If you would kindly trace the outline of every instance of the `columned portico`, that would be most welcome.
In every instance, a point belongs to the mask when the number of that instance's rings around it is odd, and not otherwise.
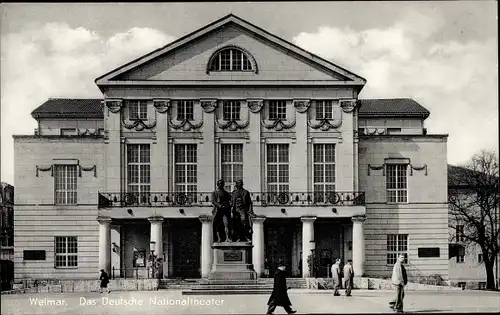
[[[352,231],[352,251],[353,249],[352,255],[354,274],[359,277],[363,276],[364,272],[365,254],[364,229],[363,225],[366,218],[364,215],[352,216],[353,227]]]
[[[213,251],[211,247],[213,240],[212,221],[212,217],[208,215],[203,215],[199,217],[199,218],[202,223],[201,248],[201,274],[202,278],[206,278],[209,274],[212,266],[212,261]]]
[[[111,218],[107,217],[98,217],[97,220],[100,224],[99,231],[99,270],[104,269],[110,276],[111,268]]]
[[[164,217],[149,217],[148,220],[151,225],[150,242],[155,242],[154,247],[154,254],[159,258],[163,258],[163,225]],[[163,264],[160,264],[157,271],[160,277],[162,276],[162,270]]]
[[[311,276],[308,264],[308,258],[314,248],[314,221],[318,218],[314,217],[301,217],[302,225],[302,271],[303,277],[306,278]]]
[[[263,216],[258,216],[253,218],[252,217],[253,224],[252,245],[253,243],[252,256],[252,261],[254,269],[258,277],[262,277],[264,274],[264,229],[263,224],[266,218]]]

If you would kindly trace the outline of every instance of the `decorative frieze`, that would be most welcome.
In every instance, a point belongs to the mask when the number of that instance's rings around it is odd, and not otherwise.
[[[125,119],[122,114],[122,123],[123,127],[130,130],[133,129],[137,131],[141,131],[145,129],[149,130],[154,128],[156,126],[157,120],[156,113],[155,111],[154,120],[150,123],[149,123],[140,119],[134,120],[130,123],[125,120]]]
[[[314,123],[310,120],[308,120],[308,124],[312,129],[324,131],[328,131],[331,129],[338,128],[342,123],[342,119],[337,120],[333,123],[329,122],[331,121],[327,119],[323,119]]]
[[[195,123],[190,121],[186,119],[183,120],[179,122],[174,122],[173,120],[169,120],[169,124],[173,129],[178,130],[186,131],[197,130],[203,125],[203,120],[198,121],[200,122]]]
[[[296,110],[300,113],[306,113],[308,110],[310,106],[310,100],[294,100],[293,103]]]
[[[171,105],[171,103],[170,99],[156,99],[154,100],[153,101],[153,105],[158,113],[166,113],[169,109]]]
[[[97,171],[96,165],[94,165],[90,167],[84,167],[80,165],[78,165],[79,167],[79,177],[82,177],[82,171],[93,171],[93,177],[97,177],[96,174],[96,169]]]
[[[422,166],[415,166],[411,164],[409,165],[410,167],[410,176],[413,176],[413,170],[419,171],[423,170],[425,171],[424,175],[427,176],[428,174],[427,165],[425,164]]]
[[[381,166],[376,166],[368,164],[368,174],[366,175],[370,176],[371,172],[369,171],[374,170],[382,170],[382,175],[385,176],[385,164],[379,165]]]
[[[271,129],[277,131],[287,130],[290,129],[294,127],[296,123],[296,122],[295,118],[292,122],[288,123],[287,124],[284,120],[278,119],[277,120],[273,120],[269,121],[261,120],[261,125],[267,129]]]
[[[247,118],[247,120],[241,123],[239,121],[235,120],[228,120],[230,121],[220,120],[222,121],[217,120],[217,124],[220,129],[224,130],[226,129],[230,131],[234,131],[244,129],[249,126],[249,121]]]
[[[213,99],[209,99],[211,100],[201,100],[200,102],[203,109],[205,113],[210,113],[214,112],[217,107],[217,100]]]
[[[50,176],[53,176],[53,165],[47,166],[49,167],[44,167],[37,165],[36,166],[36,177],[39,177],[39,172],[41,171],[45,172],[48,171],[52,172],[50,174]]]

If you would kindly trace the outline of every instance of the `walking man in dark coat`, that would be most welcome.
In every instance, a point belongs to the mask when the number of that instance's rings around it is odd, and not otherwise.
[[[110,290],[108,286],[109,282],[110,282],[108,274],[103,270],[105,269],[100,269],[101,272],[99,280],[101,281],[100,286],[100,293],[102,293],[104,288],[106,288],[108,294],[109,292],[110,294]]]
[[[283,307],[288,314],[293,314],[297,312],[291,308],[291,303],[287,292],[288,288],[286,282],[286,268],[283,263],[279,263],[274,279],[274,283],[273,290],[268,302],[268,308],[267,315],[273,314],[277,306]]]

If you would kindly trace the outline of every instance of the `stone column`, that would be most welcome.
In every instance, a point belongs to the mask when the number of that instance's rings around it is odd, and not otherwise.
[[[258,277],[262,277],[264,273],[264,229],[263,224],[266,218],[263,216],[259,216],[252,218],[253,223],[252,246],[253,244],[252,253],[252,261],[254,269],[256,272]]]
[[[358,216],[353,216],[352,219],[353,223],[352,236],[352,243],[353,241],[352,249],[352,253],[353,267],[355,276],[359,277],[363,276],[364,272],[365,249],[364,238],[364,229],[363,224],[366,218],[363,214]]]
[[[303,278],[307,278],[311,276],[309,270],[308,261],[308,257],[314,249],[314,222],[316,219],[316,217],[301,217],[302,225],[302,270]]]
[[[213,240],[212,217],[208,215],[203,215],[199,217],[199,218],[202,223],[201,249],[201,272],[202,278],[206,278],[209,274],[212,266],[212,261],[213,251],[211,247]]]
[[[99,270],[103,269],[111,276],[111,267],[111,218],[107,217],[98,217],[97,220],[100,224],[99,231]]]
[[[155,242],[154,253],[157,258],[163,258],[163,225],[164,217],[150,217],[148,219],[151,224],[150,240]],[[154,277],[162,277],[163,271],[163,264],[159,264],[158,268],[157,273]]]

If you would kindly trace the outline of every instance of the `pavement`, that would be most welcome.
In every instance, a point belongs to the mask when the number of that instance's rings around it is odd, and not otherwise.
[[[22,314],[117,314],[121,315],[136,314],[266,314],[268,295],[247,295],[191,296],[183,295],[180,290],[164,290],[166,291],[115,292],[100,294],[96,292],[80,293],[48,293],[1,295],[1,315]],[[353,290],[352,297],[340,296],[335,298],[330,290],[298,290],[290,289],[289,295],[297,314],[367,313],[394,313],[388,306],[388,302],[394,298],[394,291]],[[404,301],[405,313],[468,313],[472,312],[487,313],[498,313],[500,309],[500,293],[485,291],[465,291],[436,292],[432,291],[407,291]],[[284,310],[278,307],[274,314],[287,314]]]

